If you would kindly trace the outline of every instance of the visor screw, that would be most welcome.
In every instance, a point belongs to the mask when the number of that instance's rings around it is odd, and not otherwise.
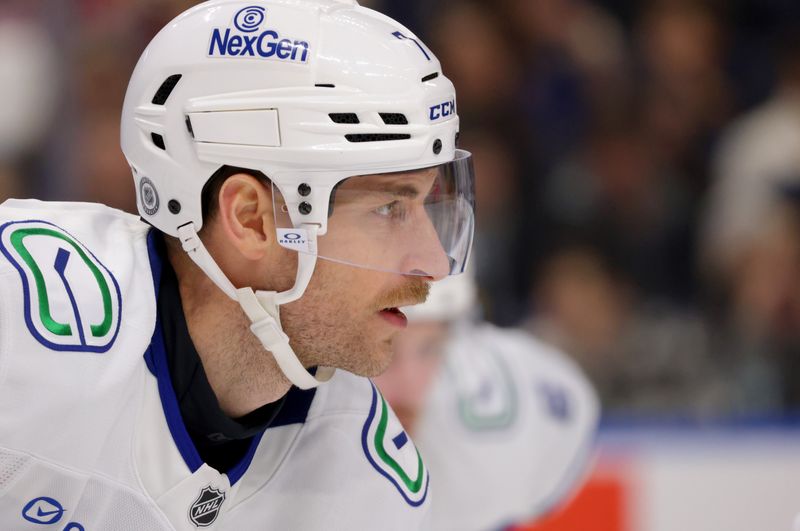
[[[299,195],[303,197],[307,197],[311,192],[311,188],[307,183],[303,183],[298,186],[298,191]]]
[[[440,139],[436,139],[433,144],[433,153],[436,155],[440,154],[440,153],[442,149],[442,142]]]
[[[312,210],[312,207],[310,203],[306,202],[303,202],[299,204],[299,210],[301,214],[306,215],[310,214]]]
[[[168,202],[168,209],[172,214],[176,215],[180,213],[181,209],[182,208],[180,203],[176,200],[173,199]]]

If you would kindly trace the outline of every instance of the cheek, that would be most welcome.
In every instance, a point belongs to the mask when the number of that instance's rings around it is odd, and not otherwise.
[[[380,274],[359,268],[331,262],[320,258],[306,294],[322,307],[328,308],[335,313],[351,316],[358,314],[373,313],[375,305],[381,294],[387,291],[381,281]]]
[[[270,250],[270,256],[273,257],[262,272],[258,272],[255,274],[263,275],[262,280],[264,284],[264,289],[282,292],[290,289],[294,286],[296,275],[298,261],[297,252],[286,249],[280,246],[275,242]]]

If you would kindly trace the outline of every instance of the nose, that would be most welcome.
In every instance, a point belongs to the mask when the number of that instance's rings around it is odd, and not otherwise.
[[[451,260],[442,245],[439,236],[429,218],[425,215],[409,238],[403,271],[409,274],[427,277],[434,281],[441,280],[449,275],[451,271]]]

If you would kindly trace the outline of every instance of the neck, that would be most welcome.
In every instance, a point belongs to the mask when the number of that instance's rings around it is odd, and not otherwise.
[[[209,382],[223,411],[232,418],[239,418],[266,404],[275,402],[287,393],[291,385],[280,369],[271,353],[266,351],[249,329],[250,323],[237,302],[230,299],[203,273],[179,247],[167,244],[168,257],[178,279],[179,291],[190,336],[201,360]]]

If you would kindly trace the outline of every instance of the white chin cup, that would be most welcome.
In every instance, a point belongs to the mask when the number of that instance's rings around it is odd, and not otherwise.
[[[198,236],[192,222],[179,228],[179,235],[184,250],[196,265],[230,298],[236,300],[252,323],[250,329],[266,349],[271,352],[281,370],[291,383],[301,389],[313,388],[327,381],[333,376],[335,369],[330,367],[319,367],[315,376],[305,369],[290,345],[290,338],[283,332],[280,322],[279,306],[299,299],[307,287],[316,265],[316,255],[299,253],[295,285],[289,290],[284,292],[266,291],[255,291],[250,287],[237,289],[218,266]],[[316,240],[316,227],[307,225],[303,227],[315,243]]]

